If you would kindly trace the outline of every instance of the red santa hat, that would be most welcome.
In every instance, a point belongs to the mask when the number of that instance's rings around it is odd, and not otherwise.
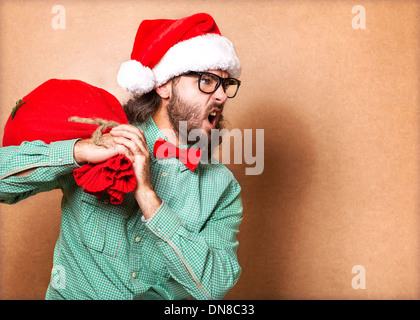
[[[117,78],[119,85],[125,90],[139,94],[144,94],[165,83],[172,78],[189,71],[223,70],[228,72],[231,77],[239,78],[241,66],[231,41],[222,36],[214,20],[209,14],[199,13],[191,16],[176,20],[161,19],[157,20],[146,20],[141,23],[137,31],[131,56],[131,60],[122,63]]]

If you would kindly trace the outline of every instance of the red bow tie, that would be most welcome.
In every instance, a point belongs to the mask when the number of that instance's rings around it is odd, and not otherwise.
[[[181,149],[177,147],[171,143],[161,138],[159,138],[155,143],[154,147],[153,154],[155,158],[160,159],[175,157],[179,159],[186,167],[192,171],[197,167],[201,157],[202,152],[201,149],[197,149],[193,148],[189,149]]]

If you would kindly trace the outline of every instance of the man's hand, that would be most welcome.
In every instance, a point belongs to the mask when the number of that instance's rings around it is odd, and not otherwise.
[[[137,201],[146,219],[150,218],[157,210],[160,206],[162,202],[157,196],[151,183],[150,174],[150,156],[145,137],[143,131],[131,125],[121,125],[114,128],[109,133],[114,137],[113,141],[117,144],[117,148],[123,147],[130,152],[127,156],[131,161],[137,180],[137,185],[134,194]]]
[[[101,141],[104,146],[99,146],[94,143],[92,139],[88,139],[82,140],[77,141],[74,147],[74,158],[76,162],[80,165],[87,163],[92,163],[94,164],[103,162],[119,154],[123,155],[130,156],[130,151],[126,147],[117,144],[113,141],[113,137],[109,133],[103,135]]]

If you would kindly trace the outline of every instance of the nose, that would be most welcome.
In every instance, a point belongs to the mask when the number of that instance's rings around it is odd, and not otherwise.
[[[228,99],[226,94],[224,90],[222,85],[220,85],[218,89],[213,93],[213,99],[217,101],[220,104],[224,104],[227,100]]]

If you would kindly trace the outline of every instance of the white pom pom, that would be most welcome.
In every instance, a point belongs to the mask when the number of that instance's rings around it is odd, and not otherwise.
[[[139,94],[143,94],[149,92],[154,89],[155,85],[155,76],[151,69],[142,65],[138,61],[134,60],[123,62],[118,73],[117,77],[117,81],[120,86],[125,90],[135,93]]]

